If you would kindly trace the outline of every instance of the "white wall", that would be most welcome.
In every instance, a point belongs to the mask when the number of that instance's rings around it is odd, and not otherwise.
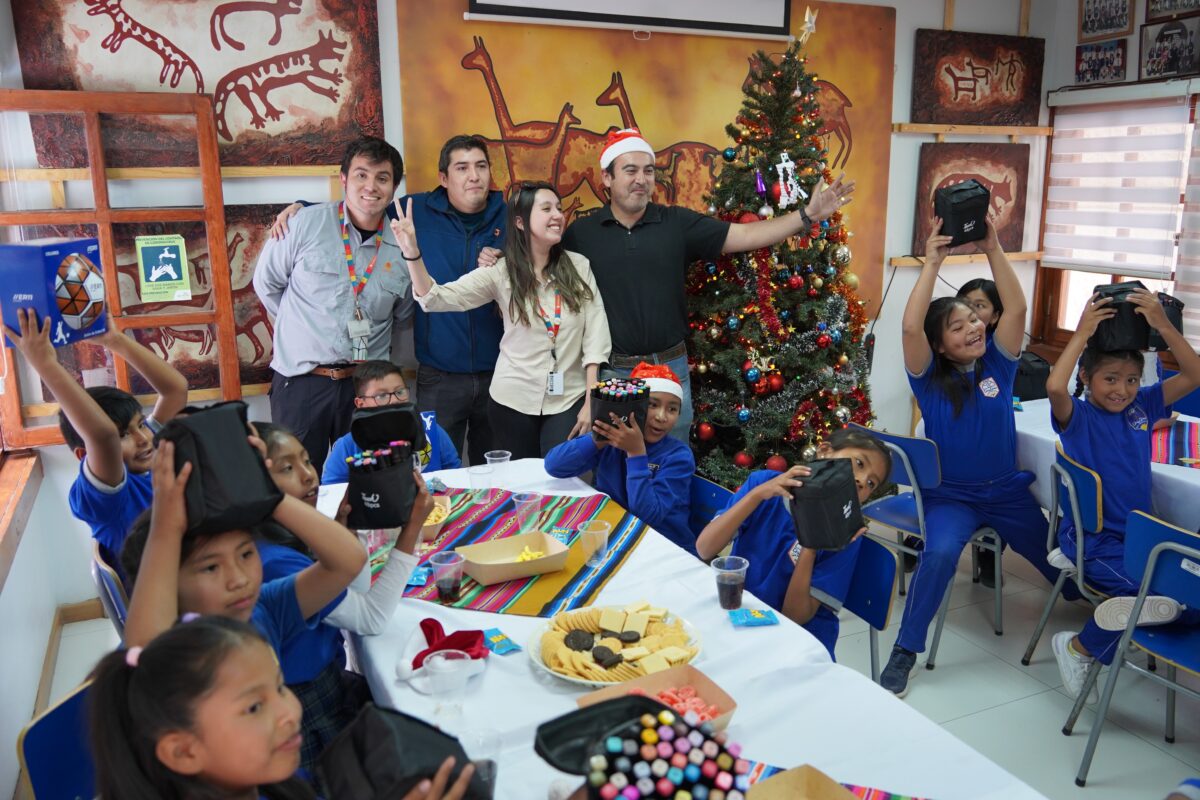
[[[17,732],[30,715],[55,606],[94,597],[88,571],[90,547],[87,529],[71,517],[64,500],[77,468],[73,458],[62,446],[44,451],[46,478],[10,575],[0,594],[0,617],[6,624],[0,673],[0,798],[10,795],[16,779],[15,743]],[[909,421],[909,391],[902,372],[898,334],[901,310],[918,273],[914,268],[899,268],[877,324],[876,370],[869,381],[881,428],[907,432]],[[889,256],[907,254],[911,244],[918,150],[925,136],[893,135],[885,249]],[[943,0],[905,0],[901,3],[866,0],[871,5],[897,5],[896,76],[893,91],[893,119],[907,121],[910,102],[914,32],[918,27],[941,28]],[[1030,34],[1047,38],[1047,89],[1069,82],[1073,65],[1075,3],[1034,0]],[[395,5],[389,0],[378,0],[385,129],[388,140],[402,149],[399,67]],[[957,0],[955,26],[956,30],[1016,34],[1019,0]],[[227,203],[287,202],[296,197],[322,198],[326,190],[324,180],[300,181],[230,181],[224,189]],[[0,86],[21,86],[9,0],[0,0]],[[1033,189],[1027,201],[1026,249],[1036,248],[1044,142],[1032,139],[1030,185]],[[985,267],[945,267],[943,275],[956,286],[987,271]],[[1033,265],[1021,264],[1017,266],[1027,293],[1032,292]],[[264,397],[252,399],[252,419],[268,416]],[[824,30],[818,20],[818,35],[841,36],[851,48],[854,40],[847,33]],[[886,201],[882,198],[858,198],[859,203]],[[942,284],[938,293],[953,293]],[[893,270],[886,266],[884,284]]]

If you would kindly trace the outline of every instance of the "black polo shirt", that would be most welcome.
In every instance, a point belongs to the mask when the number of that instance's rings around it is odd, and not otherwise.
[[[640,355],[664,351],[686,339],[688,333],[685,280],[687,266],[696,260],[717,258],[721,253],[729,228],[729,223],[702,215],[687,208],[650,203],[641,218],[629,230],[615,219],[609,205],[586,217],[575,220],[564,233],[563,246],[588,258],[604,303],[615,354]]]

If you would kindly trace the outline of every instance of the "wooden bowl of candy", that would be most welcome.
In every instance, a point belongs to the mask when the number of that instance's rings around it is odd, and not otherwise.
[[[694,724],[709,722],[715,731],[724,730],[728,725],[737,706],[733,698],[702,672],[688,663],[588,693],[577,699],[577,705],[582,708],[607,700],[631,694],[640,694],[663,702],[691,722],[688,712],[696,714]]]

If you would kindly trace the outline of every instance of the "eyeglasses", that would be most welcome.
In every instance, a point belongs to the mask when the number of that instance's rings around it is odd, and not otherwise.
[[[383,405],[389,403],[394,397],[396,402],[406,402],[409,398],[409,392],[406,387],[392,392],[383,392],[368,396],[359,396],[362,400],[373,400],[376,405]]]
[[[516,200],[519,195],[526,191],[533,192],[544,189],[556,192],[555,187],[547,181],[536,181],[522,180],[511,185],[509,191],[509,201],[512,202]]]

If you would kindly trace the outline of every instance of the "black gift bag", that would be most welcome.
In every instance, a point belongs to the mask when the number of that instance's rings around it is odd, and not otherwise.
[[[941,234],[953,236],[950,247],[982,239],[986,236],[986,218],[990,202],[990,192],[973,178],[960,183],[944,187],[936,191],[934,195],[935,214],[942,219]]]
[[[351,529],[366,530],[402,527],[408,520],[418,491],[412,474],[414,469],[413,447],[403,435],[414,436],[416,431],[423,433],[423,427],[415,413],[396,406],[356,411],[352,419],[351,430],[354,441],[368,451],[380,452],[379,456],[367,457],[362,464],[349,464],[347,499],[351,509],[346,523]]]
[[[806,464],[812,471],[811,475],[802,479],[803,486],[793,488],[791,508],[797,539],[803,547],[821,550],[842,550],[864,525],[853,472],[852,462],[846,458],[815,460]]]
[[[323,796],[331,798],[353,798],[357,800],[392,800],[403,797],[423,780],[432,778],[447,757],[454,756],[456,760],[448,785],[452,785],[470,760],[459,741],[420,719],[400,712],[382,709],[368,702],[353,721],[334,739],[320,756],[317,769],[324,788]],[[464,800],[489,800],[493,795],[493,787],[482,773],[494,771],[496,765],[485,761],[472,776]]]
[[[1149,348],[1150,326],[1142,315],[1135,313],[1137,307],[1126,298],[1136,290],[1146,288],[1140,281],[1129,281],[1115,284],[1095,286],[1094,291],[1101,298],[1111,298],[1112,302],[1106,305],[1117,313],[1111,318],[1101,321],[1092,337],[1088,340],[1088,345],[1104,352],[1124,350],[1145,350]]]
[[[189,535],[210,535],[232,530],[250,528],[266,519],[284,497],[272,479],[261,456],[248,442],[247,409],[245,402],[231,401],[212,406],[187,416],[170,420],[155,437],[155,442],[170,441],[175,445],[174,461],[177,472],[187,461],[194,465],[185,490]]]

